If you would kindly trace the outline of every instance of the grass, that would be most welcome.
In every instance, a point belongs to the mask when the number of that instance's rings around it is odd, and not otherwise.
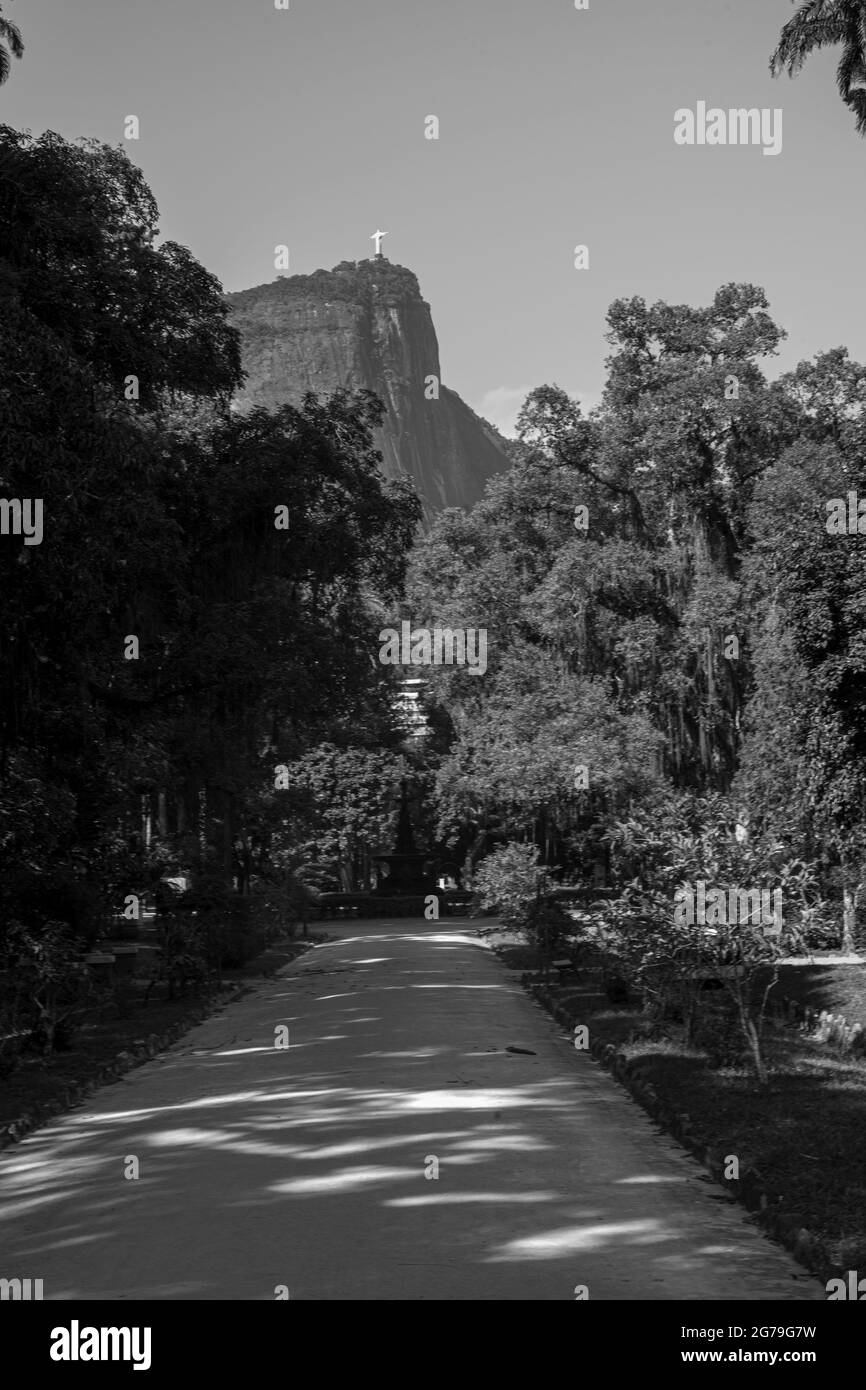
[[[820,1239],[837,1271],[866,1268],[866,1062],[843,1057],[803,1036],[797,1029],[767,1022],[764,1047],[771,1077],[767,1088],[759,1088],[749,1067],[735,1055],[739,1050],[734,1021],[710,1017],[719,997],[710,996],[700,1005],[695,1046],[684,1045],[682,1027],[675,1022],[651,1025],[639,1007],[612,1007],[602,990],[599,964],[589,965],[574,983],[549,982],[549,994],[580,1023],[588,1024],[593,1041],[613,1044],[641,1069],[643,1080],[653,1087],[662,1106],[688,1118],[690,1131],[699,1145],[739,1159],[741,1173],[751,1169],[773,1206]],[[814,964],[782,967],[777,993],[847,1016],[849,1022],[866,1021],[865,966]],[[511,935],[499,933],[490,941],[512,968],[529,969],[539,964]],[[727,1065],[718,1065],[719,1044],[732,1055]],[[701,1026],[713,1040],[708,1047],[701,1038]]]

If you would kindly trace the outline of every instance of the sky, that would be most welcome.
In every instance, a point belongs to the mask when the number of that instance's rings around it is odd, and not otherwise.
[[[768,61],[782,26],[794,11],[790,0],[590,0],[586,11],[569,0],[290,0],[286,11],[262,0],[2,0],[4,13],[20,27],[27,51],[0,92],[0,123],[122,144],[156,193],[163,237],[183,243],[232,291],[275,279],[274,247],[288,244],[292,274],[371,256],[373,231],[386,230],[383,253],[416,273],[438,332],[443,382],[506,431],[528,390],[555,381],[591,407],[603,389],[607,308],[622,296],[702,305],[727,281],[745,281],[762,287],[789,339],[765,368],[771,376],[839,343],[866,361],[862,284],[866,217],[866,145],[835,90],[835,52],[814,53],[797,79],[769,77]],[[768,157],[759,145],[677,145],[674,112],[706,106],[782,109],[782,150]],[[140,139],[124,140],[126,116],[139,116]],[[425,139],[426,117],[439,117],[439,140]],[[574,268],[577,245],[589,248],[588,269]]]

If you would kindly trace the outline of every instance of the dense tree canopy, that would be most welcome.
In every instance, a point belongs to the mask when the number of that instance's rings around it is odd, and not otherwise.
[[[482,681],[456,670],[431,673],[431,694],[450,719],[453,738],[437,774],[441,827],[481,851],[499,836],[535,839],[547,856],[578,870],[599,833],[637,799],[680,790],[703,794],[735,792],[755,826],[785,836],[792,851],[841,855],[842,827],[862,821],[862,548],[856,537],[827,534],[827,499],[844,496],[859,483],[863,443],[864,369],[837,348],[770,383],[763,366],[785,335],[769,316],[764,294],[751,285],[728,285],[704,309],[620,300],[609,311],[609,376],[602,403],[589,417],[555,385],[532,391],[518,421],[522,445],[512,472],[494,482],[471,515],[446,514],[413,555],[409,595],[415,620],[488,629],[488,674]]]
[[[298,756],[317,739],[363,724],[391,728],[390,688],[369,660],[376,632],[373,605],[398,592],[419,506],[409,488],[383,481],[371,437],[382,408],[370,394],[339,394],[326,404],[309,395],[300,408],[239,415],[228,404],[240,377],[238,335],[228,326],[220,285],[179,245],[156,245],[158,213],[144,181],[122,152],[88,141],[73,145],[50,133],[37,140],[4,128],[0,132],[0,415],[2,496],[41,506],[42,537],[11,532],[0,537],[3,603],[0,619],[0,843],[10,866],[2,890],[19,916],[43,903],[47,882],[88,881],[95,895],[117,893],[135,871],[141,795],[152,805],[154,836],[184,835],[228,864],[264,782],[273,786],[273,764]]]

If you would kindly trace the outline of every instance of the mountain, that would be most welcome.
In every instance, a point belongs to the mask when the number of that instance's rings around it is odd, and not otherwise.
[[[376,443],[383,456],[382,470],[388,478],[409,477],[420,495],[427,524],[446,506],[469,507],[481,498],[487,479],[511,466],[504,438],[470,409],[455,392],[442,385],[438,343],[429,305],[423,300],[415,273],[382,257],[356,262],[343,262],[332,270],[279,278],[270,283],[227,295],[231,322],[241,331],[246,384],[236,398],[238,408],[298,403],[308,389],[325,397],[338,387],[372,389],[388,410]],[[427,379],[434,375],[439,383],[439,399],[427,399]]]

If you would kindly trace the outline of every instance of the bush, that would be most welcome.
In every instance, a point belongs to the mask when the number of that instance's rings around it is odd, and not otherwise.
[[[565,908],[557,901],[549,897],[543,897],[533,902],[529,907],[525,927],[526,932],[533,937],[540,950],[548,956],[554,954],[563,947],[567,937],[573,930],[573,920]]]
[[[542,954],[548,958],[558,950],[573,929],[573,920],[564,905],[549,892],[550,869],[538,866],[539,850],[535,845],[510,842],[491,853],[473,875],[472,886],[474,912],[492,910],[500,914],[503,925],[524,931]]]
[[[528,928],[544,872],[537,867],[539,852],[535,845],[510,842],[495,850],[483,860],[474,873],[471,886],[475,908],[499,913],[504,926]]]
[[[145,994],[146,1003],[154,986],[161,981],[167,983],[169,999],[174,998],[177,991],[183,995],[190,986],[197,990],[209,982],[212,972],[210,929],[208,925],[187,915],[179,916],[168,914],[158,924],[159,944],[155,966]]]
[[[53,927],[63,927],[69,946],[92,947],[103,934],[107,921],[107,905],[93,887],[71,869],[61,867],[47,872],[31,875],[19,884],[19,911],[14,914],[19,923],[26,923],[35,939],[41,937],[43,924],[49,928],[49,936],[53,936]]]
[[[4,1046],[0,1055],[7,1075],[25,1042],[45,1056],[70,1044],[80,1011],[91,989],[91,982],[69,923],[48,919],[37,930],[13,919],[7,925],[0,950],[0,1030]]]
[[[841,913],[830,904],[822,903],[803,912],[800,925],[804,951],[839,950],[842,938],[842,930]]]
[[[725,991],[701,991],[695,1012],[691,1036],[692,1044],[706,1053],[710,1067],[716,1069],[724,1067],[741,1066],[745,1064],[745,1045],[735,1010]]]
[[[602,910],[617,967],[624,966],[624,977],[643,991],[646,1006],[661,1018],[672,1008],[682,1010],[688,1039],[701,982],[716,978],[732,1000],[738,1029],[760,1085],[767,1084],[768,1074],[763,1052],[763,1032],[770,993],[778,979],[779,962],[786,953],[802,949],[802,925],[820,920],[814,866],[786,856],[785,845],[769,836],[741,839],[734,832],[738,810],[718,795],[689,801],[682,798],[661,817],[655,808],[643,805],[608,833],[614,865],[620,879],[621,893]],[[767,934],[764,923],[723,914],[703,923],[695,915],[696,885],[703,881],[724,894],[742,884],[750,891],[780,892],[790,918]],[[800,926],[790,924],[792,911]]]

